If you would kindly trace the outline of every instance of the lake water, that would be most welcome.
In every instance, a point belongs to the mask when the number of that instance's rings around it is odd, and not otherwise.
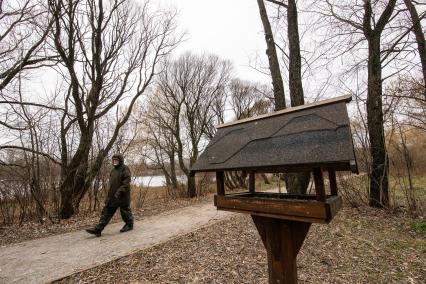
[[[156,176],[151,176],[133,177],[132,180],[132,184],[134,185],[146,187],[157,187],[164,186],[166,185],[166,181],[164,176],[160,175]],[[182,175],[177,177],[179,181],[185,181],[186,177],[187,176]]]

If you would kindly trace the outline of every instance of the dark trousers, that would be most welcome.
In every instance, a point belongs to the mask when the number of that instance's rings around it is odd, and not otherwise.
[[[98,230],[102,231],[104,228],[109,222],[115,213],[118,208],[120,208],[121,217],[126,224],[133,227],[133,216],[131,210],[129,206],[112,206],[108,204],[106,204],[103,209],[102,212],[99,222],[96,226]]]

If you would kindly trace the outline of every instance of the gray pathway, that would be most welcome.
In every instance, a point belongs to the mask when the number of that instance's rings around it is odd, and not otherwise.
[[[137,250],[155,245],[169,240],[175,237],[192,231],[219,220],[231,217],[232,213],[217,210],[211,202],[205,204],[191,206],[167,212],[160,215],[148,217],[135,223],[135,230],[125,233],[119,233],[119,229],[123,226],[123,223],[118,223],[107,226],[100,238],[93,237],[84,231],[79,231],[20,243],[0,248],[0,283],[46,283],[101,264],[131,253]]]

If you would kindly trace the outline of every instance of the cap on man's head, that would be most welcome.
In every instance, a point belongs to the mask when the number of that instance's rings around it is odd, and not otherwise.
[[[122,164],[124,163],[124,159],[123,155],[122,155],[118,153],[114,154],[112,157],[112,159],[115,159],[120,160],[118,161]]]

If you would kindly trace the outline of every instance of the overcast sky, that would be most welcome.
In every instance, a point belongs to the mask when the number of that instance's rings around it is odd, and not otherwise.
[[[191,51],[196,52],[211,52],[225,59],[231,60],[234,64],[236,75],[242,79],[269,83],[270,79],[266,76],[250,67],[250,58],[254,58],[256,54],[261,55],[263,60],[267,60],[265,52],[266,48],[262,26],[258,12],[257,2],[253,0],[162,0],[161,4],[176,8],[179,13],[178,20],[179,28],[187,33],[187,40],[179,47],[177,52]]]
[[[257,66],[262,66],[264,72],[269,70],[266,54],[266,46],[263,29],[256,0],[157,0],[156,4],[163,8],[175,8],[178,12],[178,29],[187,33],[187,40],[181,44],[177,50],[177,54],[187,51],[196,52],[210,52],[230,61],[234,64],[235,75],[241,79],[267,84],[272,87],[271,77],[253,68],[257,59]],[[316,70],[314,75],[310,76],[309,81],[305,77],[303,82],[305,94],[305,98],[309,101],[316,99],[320,91],[325,91],[325,96],[331,96],[342,95],[332,89],[332,83],[328,81],[328,87],[324,89],[322,85],[326,80],[328,73]],[[315,48],[311,41],[307,47],[306,42],[311,38],[307,36],[302,43],[304,51]],[[303,14],[299,16],[299,25],[303,26],[304,22],[310,22]],[[287,94],[289,94],[287,79],[287,74],[283,74],[284,86]],[[302,34],[302,26],[299,30]]]

